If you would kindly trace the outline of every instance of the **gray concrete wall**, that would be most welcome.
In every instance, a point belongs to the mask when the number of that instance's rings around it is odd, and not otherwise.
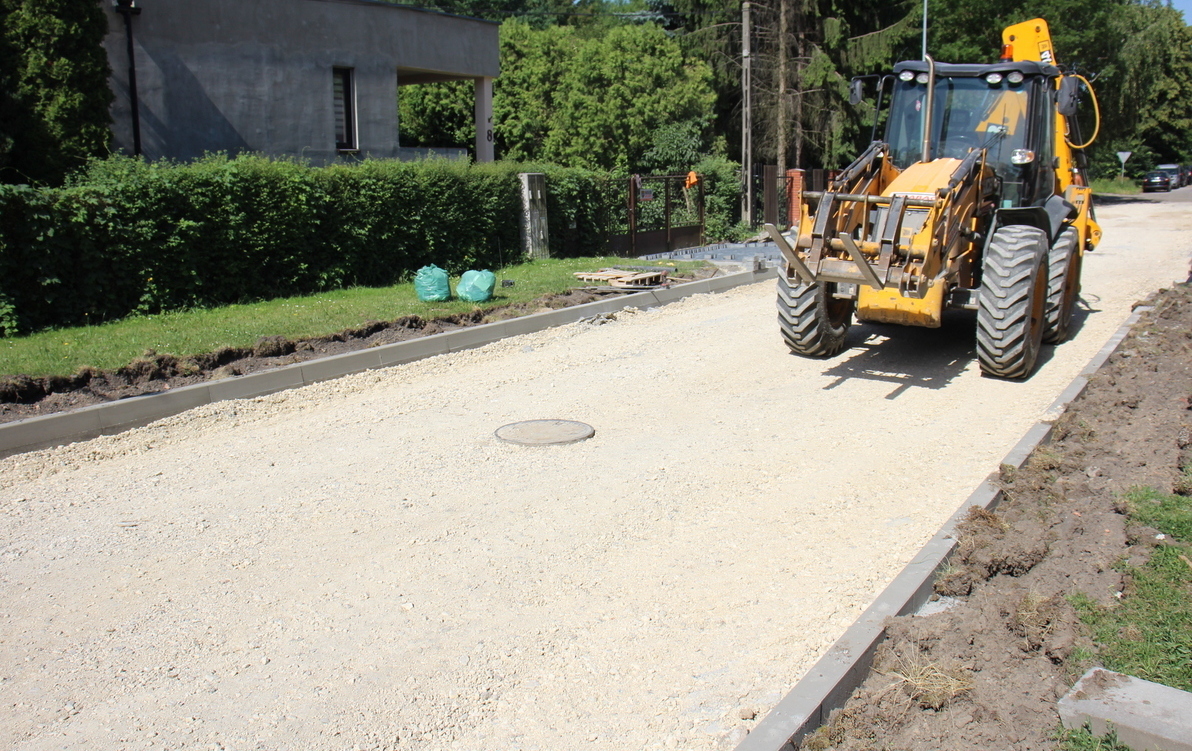
[[[382,158],[400,158],[412,152],[400,148],[397,118],[397,79],[470,79],[496,76],[499,71],[498,24],[365,0],[136,0],[143,12],[132,19],[143,154],[150,158],[194,159],[207,151],[256,152],[303,157],[322,164],[343,157],[335,151],[332,83],[332,67],[354,67],[359,154]],[[112,29],[105,43],[113,71],[113,129],[117,148],[131,154],[133,145],[124,21],[108,0],[101,0]]]

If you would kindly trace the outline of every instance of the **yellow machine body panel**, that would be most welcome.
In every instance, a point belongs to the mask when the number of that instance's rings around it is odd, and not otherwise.
[[[865,285],[859,285],[858,292],[856,314],[859,320],[931,328],[938,328],[941,324],[944,302],[945,284],[935,284],[928,289],[926,295],[920,299],[903,297],[896,288],[877,290]]]
[[[1043,18],[1037,18],[1010,26],[1003,29],[1002,38],[1004,46],[1009,46],[1012,61],[1036,61],[1054,65],[1056,64],[1048,23]]]
[[[1043,18],[1037,18],[1007,27],[1002,32],[1003,47],[1008,48],[1012,61],[1036,61],[1054,65],[1058,64],[1053,47],[1048,24]],[[1082,173],[1076,168],[1067,118],[1057,112],[1055,116],[1055,155],[1058,161],[1056,172],[1056,191],[1067,196],[1071,187],[1084,187],[1087,183]],[[1080,250],[1095,247],[1101,236],[1100,229],[1087,210],[1092,201],[1085,200],[1085,209],[1076,221],[1081,237]],[[1062,78],[1056,81],[1057,89],[1061,84]]]
[[[937,190],[946,186],[951,175],[960,163],[960,159],[940,158],[927,162],[918,162],[909,166],[890,182],[882,193],[885,197],[900,194],[909,194],[920,195],[929,200],[935,199]]]

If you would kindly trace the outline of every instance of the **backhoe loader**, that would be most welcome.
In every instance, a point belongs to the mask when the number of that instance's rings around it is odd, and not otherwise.
[[[976,310],[976,351],[982,373],[1000,378],[1025,378],[1033,371],[1042,342],[1058,343],[1067,338],[1079,290],[1082,255],[1095,247],[1101,237],[1079,151],[1093,142],[1080,143],[1076,113],[1083,91],[1093,92],[1086,79],[1057,68],[1047,22],[1038,18],[1004,29],[1001,60],[992,64],[949,64],[926,59],[898,63],[889,75],[853,79],[850,100],[860,103],[866,80],[878,79],[876,112],[885,114],[885,140],[876,140],[823,191],[802,192],[797,230],[788,236],[769,223],[765,228],[784,254],[785,268],[778,281],[779,324],[786,344],[796,354],[828,358],[844,350],[851,319],[935,328],[947,309]]]

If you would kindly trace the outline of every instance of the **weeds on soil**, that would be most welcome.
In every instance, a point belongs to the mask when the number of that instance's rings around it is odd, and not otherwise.
[[[922,708],[938,710],[957,697],[971,690],[974,684],[971,672],[954,661],[938,662],[926,658],[917,647],[913,647],[908,654],[899,652],[890,668],[881,673],[896,680],[890,688],[902,687],[912,700]]]
[[[1095,736],[1087,725],[1080,729],[1072,730],[1062,728],[1057,731],[1054,737],[1059,743],[1059,751],[1133,751],[1128,747],[1122,744],[1117,740],[1116,731],[1112,730],[1104,736]]]

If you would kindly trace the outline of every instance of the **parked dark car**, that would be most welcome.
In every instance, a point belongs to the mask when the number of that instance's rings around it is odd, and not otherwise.
[[[1183,187],[1184,184],[1181,165],[1177,164],[1158,164],[1155,169],[1158,171],[1163,171],[1168,173],[1170,177],[1170,189]]]
[[[1172,188],[1172,179],[1170,174],[1165,171],[1153,171],[1147,173],[1142,182],[1142,188],[1143,192],[1148,192],[1161,190],[1169,192]]]

